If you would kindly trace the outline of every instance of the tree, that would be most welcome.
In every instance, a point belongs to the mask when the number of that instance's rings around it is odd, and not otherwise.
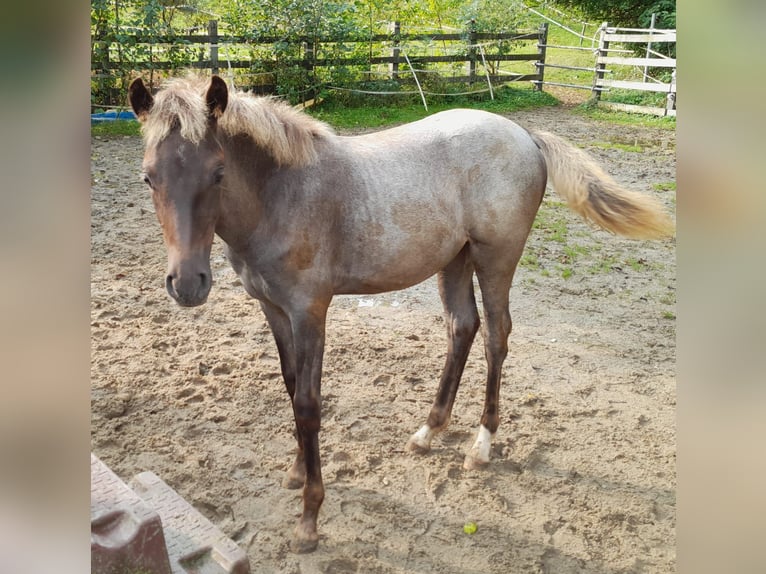
[[[656,14],[656,28],[676,28],[676,0],[557,0],[560,6],[580,9],[585,17],[606,21],[613,25],[628,27],[649,28],[652,13]]]

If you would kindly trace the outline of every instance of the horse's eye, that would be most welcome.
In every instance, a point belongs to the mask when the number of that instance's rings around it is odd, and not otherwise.
[[[145,173],[141,175],[143,180],[148,186],[152,187],[152,182],[148,175]]]
[[[214,172],[214,184],[220,184],[224,176],[224,169],[225,168],[221,167]]]

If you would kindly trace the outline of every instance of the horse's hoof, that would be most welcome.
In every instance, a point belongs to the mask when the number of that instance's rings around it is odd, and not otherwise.
[[[318,538],[313,540],[306,540],[292,539],[290,546],[292,552],[298,554],[304,554],[313,552],[317,549],[318,545]]]
[[[407,451],[419,454],[424,454],[429,452],[431,447],[431,442],[437,431],[433,430],[427,425],[423,425],[417,432],[412,435],[407,443],[405,448]]]
[[[306,478],[306,474],[305,463],[299,457],[286,472],[282,481],[282,487],[288,489],[298,489],[304,486]]]
[[[421,455],[426,454],[430,451],[430,444],[417,440],[416,437],[412,437],[407,443],[405,447],[405,450],[412,453]]]
[[[491,443],[493,435],[483,424],[480,427],[476,440],[470,449],[468,450],[464,461],[463,468],[467,470],[476,470],[484,468],[488,465],[490,458]]]
[[[296,476],[288,472],[284,477],[282,481],[282,487],[288,489],[295,490],[303,487],[305,483],[305,477]]]
[[[319,537],[316,531],[307,533],[302,531],[300,525],[295,528],[294,537],[290,544],[291,552],[298,554],[303,554],[312,552],[317,549]]]
[[[490,461],[486,460],[482,460],[469,454],[464,458],[463,468],[467,470],[481,470],[487,467]]]

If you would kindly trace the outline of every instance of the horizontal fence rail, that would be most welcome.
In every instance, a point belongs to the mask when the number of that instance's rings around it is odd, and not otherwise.
[[[603,23],[597,30],[592,39],[572,30],[550,18],[545,17],[551,22],[578,37],[582,45],[583,38],[592,41],[592,46],[575,46],[555,44],[547,44],[546,48],[565,51],[588,51],[593,53],[592,66],[587,65],[578,57],[578,65],[557,63],[555,55],[535,64],[539,69],[569,70],[573,71],[590,72],[592,80],[588,84],[568,81],[557,81],[544,78],[530,80],[539,87],[554,86],[591,91],[592,99],[602,106],[626,111],[665,116],[676,116],[676,76],[677,62],[675,57],[670,57],[657,51],[657,45],[675,45],[677,38],[676,30],[654,29],[654,16],[650,29],[621,28],[609,27],[608,23]],[[639,92],[652,92],[666,95],[664,106],[652,106],[606,101],[602,98],[612,90],[625,90]],[[650,77],[650,70],[661,79]]]
[[[606,22],[600,28],[598,49],[596,53],[596,72],[592,89],[594,99],[599,102],[604,92],[613,88],[643,92],[655,92],[667,94],[664,107],[601,101],[600,105],[618,110],[664,116],[676,116],[676,59],[666,56],[651,49],[655,44],[676,42],[676,30],[610,28]],[[641,80],[605,78],[608,65],[641,68]],[[616,42],[621,45],[646,44],[646,57],[609,56],[610,52],[615,52],[613,46]],[[648,70],[653,68],[671,71],[669,82],[655,80],[648,75]]]
[[[154,35],[139,33],[129,35],[99,34],[92,36],[91,76],[93,81],[112,85],[106,99],[124,103],[127,82],[138,73],[151,72],[150,84],[177,70],[191,68],[219,73],[223,70],[249,84],[241,87],[263,93],[278,92],[280,80],[302,74],[303,85],[296,89],[307,99],[314,98],[319,87],[338,84],[347,89],[375,77],[402,83],[410,82],[415,74],[442,74],[440,81],[448,84],[459,82],[470,84],[486,82],[497,84],[513,81],[542,81],[544,68],[533,64],[543,64],[547,34],[547,23],[535,31],[511,31],[488,33],[469,29],[465,33],[427,34],[403,33],[396,22],[392,33],[343,38],[307,37],[285,38],[218,34],[216,20],[210,20],[207,34]],[[522,70],[500,70],[501,63],[522,63],[529,62],[529,74]],[[344,82],[337,80],[342,70]]]

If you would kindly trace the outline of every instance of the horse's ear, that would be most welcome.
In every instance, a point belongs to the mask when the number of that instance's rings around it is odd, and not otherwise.
[[[129,87],[129,97],[130,103],[139,121],[144,121],[150,110],[154,102],[153,97],[144,84],[142,79],[139,77],[132,82]]]
[[[211,82],[206,95],[206,100],[209,112],[211,118],[219,118],[225,110],[228,102],[228,89],[224,80],[216,75],[212,75]]]

